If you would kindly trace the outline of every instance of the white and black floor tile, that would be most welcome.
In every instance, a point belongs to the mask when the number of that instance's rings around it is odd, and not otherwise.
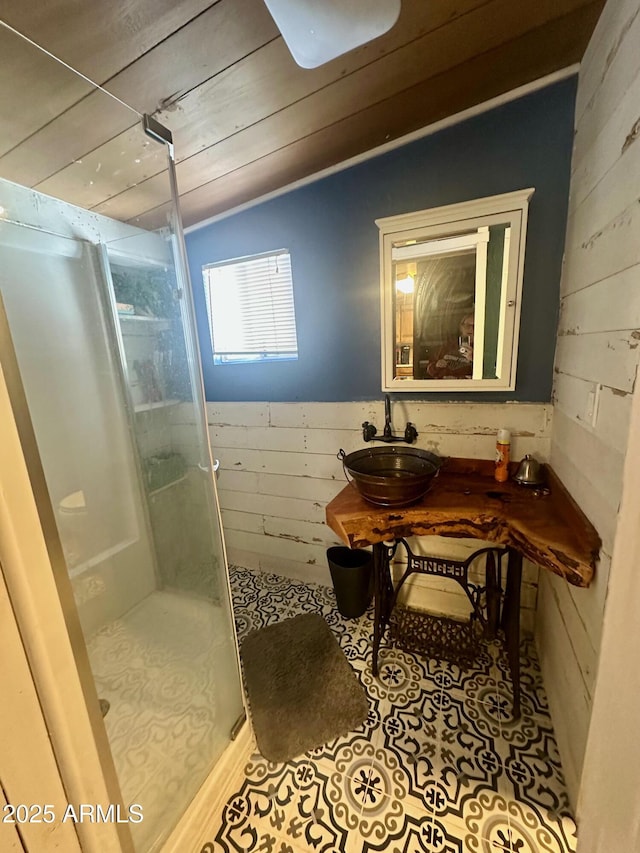
[[[337,610],[333,589],[234,567],[231,576],[237,629],[240,641],[251,630],[306,611],[322,613],[367,692],[371,712],[359,729],[285,764],[273,765],[256,753],[248,764],[243,783],[226,805],[221,821],[200,853],[251,851],[262,853],[366,853],[381,851],[404,853],[574,853],[576,844],[575,831],[533,642],[524,640],[521,651],[522,717],[517,721],[511,720],[512,694],[506,661],[498,642],[486,643],[473,668],[466,670],[446,661],[427,660],[384,644],[380,651],[378,677],[372,676],[372,611],[357,619],[344,619]]]

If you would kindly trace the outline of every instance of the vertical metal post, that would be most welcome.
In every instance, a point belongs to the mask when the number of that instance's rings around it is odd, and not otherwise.
[[[520,693],[520,598],[522,571],[522,555],[513,549],[508,548],[508,558],[506,588],[501,624],[505,634],[506,648],[513,688],[513,719],[519,719],[521,714]]]
[[[487,611],[486,618],[487,622],[486,629],[486,634],[489,639],[495,639],[499,625],[500,603],[500,596],[501,594],[498,565],[499,566],[500,555],[496,556],[496,549],[487,552],[486,557],[486,605]]]
[[[372,675],[378,676],[378,654],[381,637],[384,630],[383,599],[383,591],[385,583],[385,576],[388,569],[385,565],[387,561],[386,556],[386,549],[383,543],[375,543],[373,547],[374,592],[374,631],[373,644]]]

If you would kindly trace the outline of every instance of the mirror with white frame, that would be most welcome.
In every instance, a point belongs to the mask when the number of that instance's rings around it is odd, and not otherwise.
[[[529,189],[377,220],[380,231],[382,346],[382,391],[469,391],[514,390],[515,384],[528,203],[534,189]]]

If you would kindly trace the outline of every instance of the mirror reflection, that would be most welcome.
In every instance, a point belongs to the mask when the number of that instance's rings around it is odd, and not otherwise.
[[[446,390],[512,390],[515,386],[517,351],[528,204],[533,188],[500,195],[376,220],[380,233],[381,263],[382,385],[383,391]]]
[[[501,290],[508,261],[510,227],[502,223],[443,239],[394,243],[392,252],[393,266],[395,337],[395,376],[424,380],[495,379],[500,323]]]

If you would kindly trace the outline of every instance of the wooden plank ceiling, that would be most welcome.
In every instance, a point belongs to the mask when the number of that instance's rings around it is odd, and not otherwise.
[[[404,0],[398,22],[388,34],[319,68],[310,70],[297,67],[262,0],[44,0],[40,3],[0,0],[0,18],[140,112],[152,114],[173,131],[182,211],[185,224],[198,222],[579,61],[605,0]],[[119,219],[149,224],[162,221],[169,196],[163,149],[142,135],[137,116],[8,31],[0,27],[0,176]]]

